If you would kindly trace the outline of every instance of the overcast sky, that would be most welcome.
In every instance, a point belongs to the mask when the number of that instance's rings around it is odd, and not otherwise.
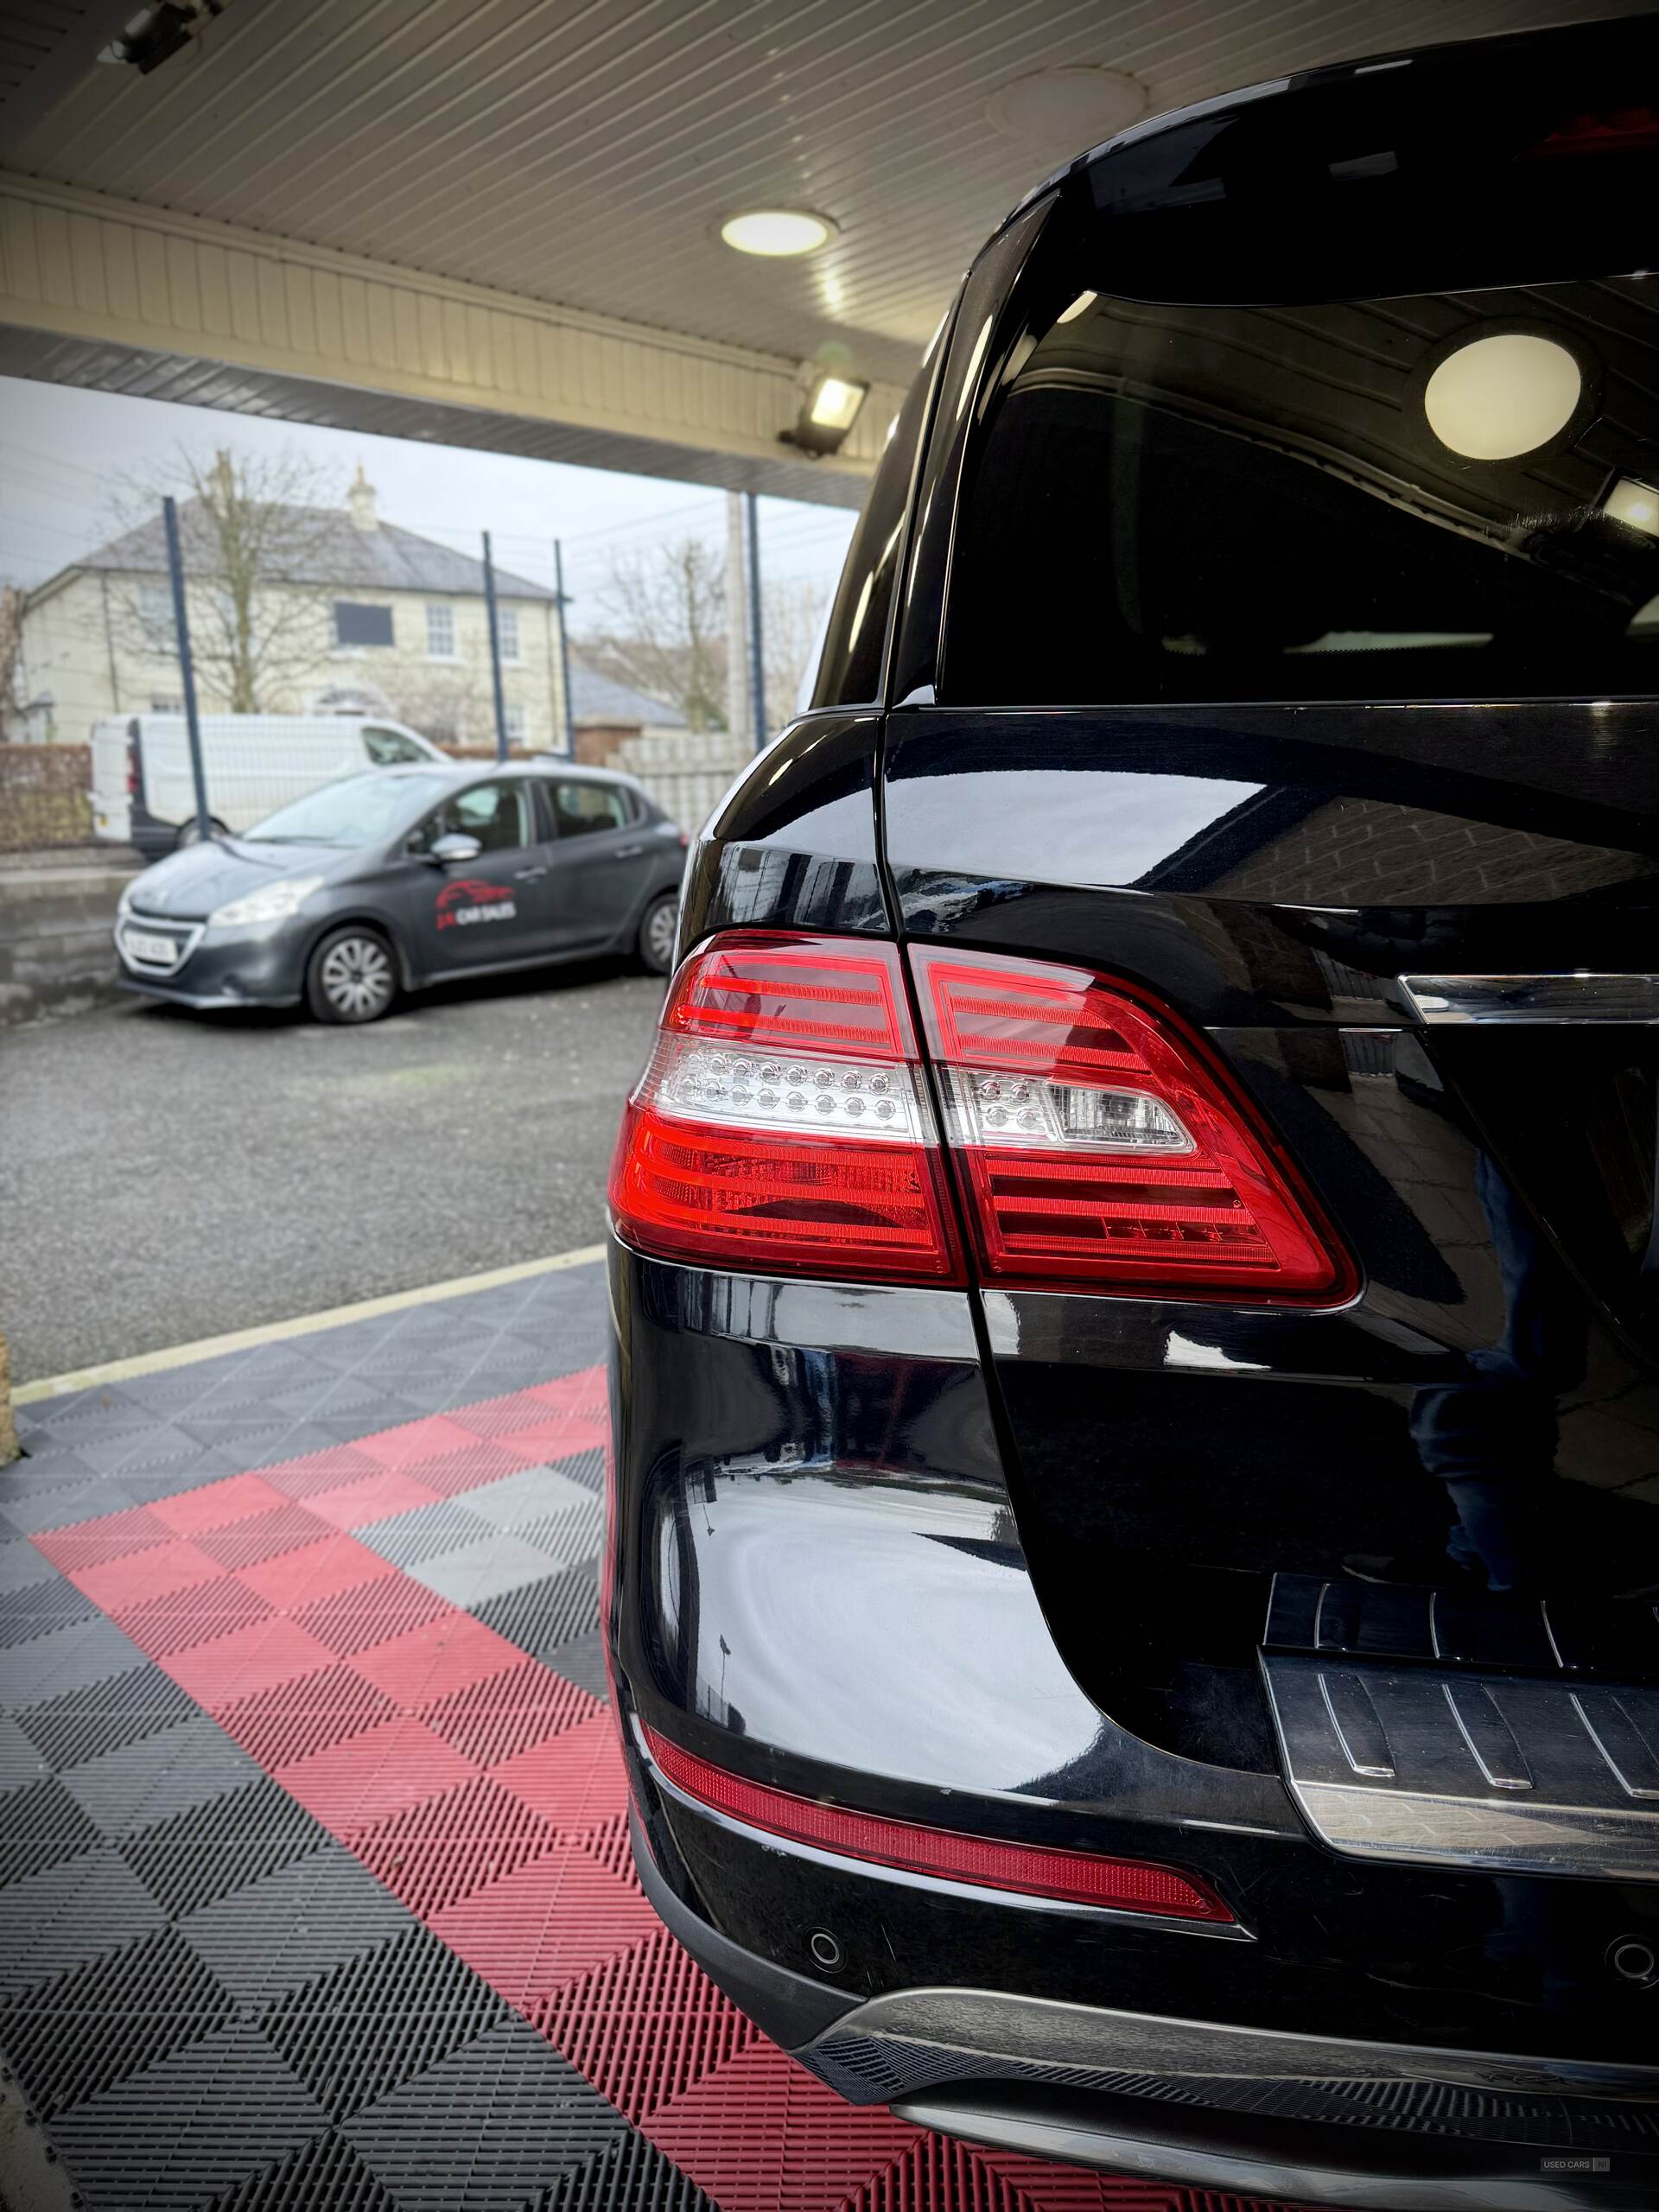
[[[253,454],[296,450],[322,471],[332,498],[341,498],[359,461],[377,491],[380,518],[472,552],[487,526],[499,566],[551,583],[553,537],[564,540],[567,588],[574,594],[573,630],[588,626],[612,551],[696,533],[718,539],[724,531],[724,494],[697,485],[305,426],[28,381],[0,378],[0,580],[32,587],[116,533],[111,493],[124,472],[152,470],[181,446],[208,457],[219,446]],[[850,511],[765,499],[760,505],[762,575],[833,582],[853,524]]]

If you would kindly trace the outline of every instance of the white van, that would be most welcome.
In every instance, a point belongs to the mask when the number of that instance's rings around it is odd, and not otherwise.
[[[209,714],[200,720],[208,807],[215,829],[239,834],[279,807],[330,781],[374,766],[389,766],[448,758],[420,734],[388,718]],[[95,835],[155,857],[196,837],[195,800],[186,720],[182,715],[148,713],[101,720],[93,728],[92,798]]]

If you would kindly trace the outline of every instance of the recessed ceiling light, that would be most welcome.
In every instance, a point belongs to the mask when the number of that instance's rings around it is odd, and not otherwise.
[[[1603,503],[1605,513],[1630,528],[1649,537],[1659,537],[1659,488],[1636,477],[1624,476],[1618,479]]]
[[[771,257],[797,257],[817,251],[836,234],[836,226],[830,218],[809,211],[785,209],[754,209],[739,213],[727,219],[721,226],[721,237],[734,250],[753,255]]]
[[[1436,366],[1423,391],[1423,405],[1430,429],[1441,443],[1459,455],[1485,461],[1512,459],[1544,447],[1567,427],[1579,406],[1583,390],[1583,372],[1571,350],[1550,339],[1526,332],[1507,331],[1478,338],[1457,348]]]
[[[1147,90],[1137,79],[1116,70],[1085,66],[1052,68],[1018,79],[997,90],[988,103],[987,114],[992,127],[1003,135],[1042,149],[1058,152],[1077,151],[1110,137],[1141,118],[1148,104]]]

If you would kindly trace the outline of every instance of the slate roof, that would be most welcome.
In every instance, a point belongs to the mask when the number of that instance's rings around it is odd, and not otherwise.
[[[285,556],[270,563],[269,575],[290,583],[481,596],[484,588],[482,560],[384,521],[372,531],[359,530],[344,509],[296,506]],[[72,567],[99,571],[164,573],[167,567],[163,524],[159,515],[72,563]],[[191,500],[180,507],[181,540],[187,575],[212,575],[218,568],[216,538],[199,503]],[[497,567],[497,594],[516,601],[556,602],[556,592]]]
[[[682,728],[687,727],[685,716],[677,708],[633,690],[585,665],[573,658],[570,668],[571,719],[577,724],[603,724]]]

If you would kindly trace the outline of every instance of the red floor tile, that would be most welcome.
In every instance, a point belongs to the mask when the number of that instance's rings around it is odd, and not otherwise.
[[[396,1566],[350,1536],[334,1534],[300,1548],[236,1569],[237,1579],[281,1611],[309,1605],[399,1574]]]
[[[480,1771],[416,1718],[401,1713],[300,1759],[273,1769],[274,1778],[337,1835],[346,1839],[477,1776]]]
[[[194,1535],[281,1506],[287,1502],[284,1495],[263,1476],[247,1473],[159,1500],[152,1510],[181,1535]]]
[[[162,1656],[158,1661],[167,1673],[209,1711],[214,1713],[253,1694],[313,1672],[331,1662],[334,1654],[288,1618],[276,1616]]]
[[[597,1824],[626,1810],[628,1796],[625,1770],[611,1715],[603,1712],[530,1747],[493,1769],[498,1781],[561,1827]]]
[[[112,1612],[178,1592],[198,1583],[223,1576],[226,1569],[216,1560],[189,1541],[181,1539],[72,1570],[68,1578],[94,1603]]]
[[[451,1610],[433,1622],[353,1655],[349,1663],[378,1688],[409,1709],[465,1688],[498,1672],[522,1656],[519,1649],[461,1611]]]

